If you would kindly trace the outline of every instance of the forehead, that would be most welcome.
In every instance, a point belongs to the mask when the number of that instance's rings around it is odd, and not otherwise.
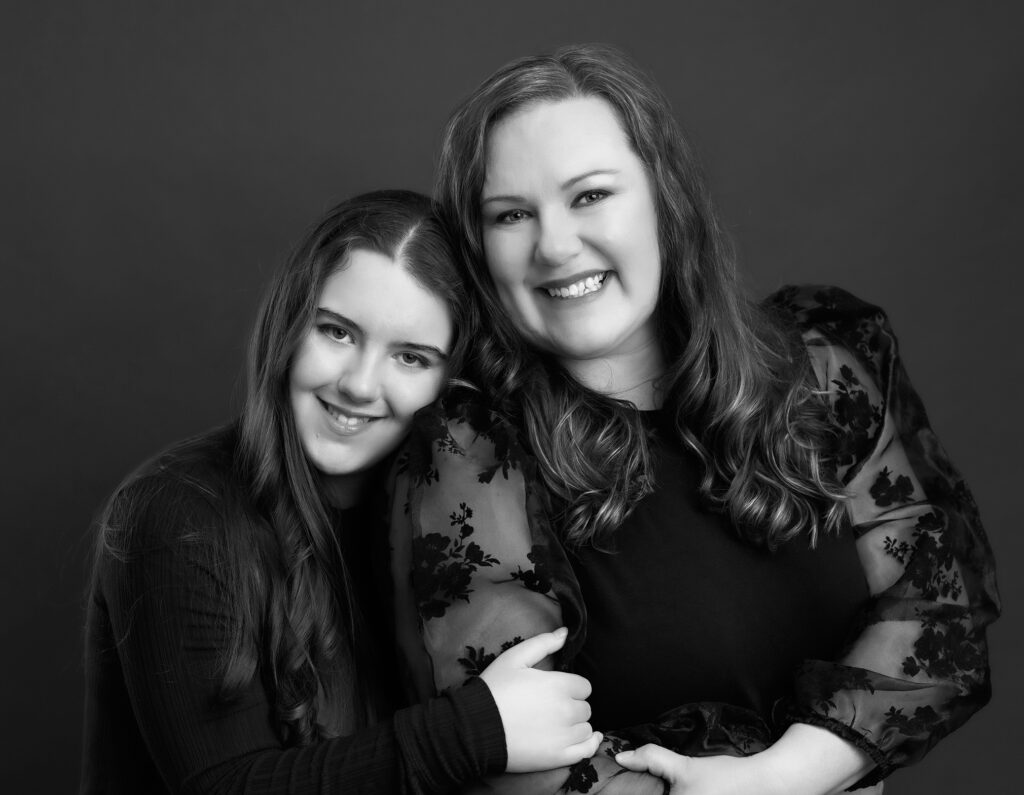
[[[486,144],[485,190],[499,187],[499,183],[514,183],[527,174],[541,172],[560,182],[592,169],[642,165],[633,150],[615,109],[602,97],[588,96],[533,103],[498,121],[489,132]]]
[[[333,311],[358,324],[367,336],[383,343],[410,342],[446,349],[452,337],[452,319],[447,306],[442,298],[427,289],[400,263],[383,254],[356,248],[348,253],[340,266],[325,281],[317,306]]]

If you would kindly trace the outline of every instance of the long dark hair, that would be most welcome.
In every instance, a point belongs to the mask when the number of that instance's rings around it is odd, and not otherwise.
[[[716,218],[700,164],[656,85],[620,52],[604,45],[578,45],[508,63],[483,82],[451,115],[444,134],[436,192],[461,240],[462,259],[492,333],[479,339],[470,376],[490,391],[496,404],[524,426],[550,492],[555,496],[565,537],[575,543],[605,538],[654,485],[647,436],[635,407],[585,389],[549,357],[527,345],[502,306],[487,269],[482,240],[480,198],[485,175],[487,134],[497,121],[532,104],[585,96],[601,97],[611,105],[654,187],[663,268],[655,320],[668,367],[660,384],[680,436],[702,461],[704,474],[700,487],[705,503],[728,514],[739,531],[752,542],[772,546],[807,531],[813,543],[820,529],[837,526],[842,516],[842,492],[822,454],[829,432],[801,345],[780,321],[744,297],[738,283],[732,249]]]
[[[301,446],[288,396],[288,375],[295,354],[311,326],[325,281],[344,264],[347,253],[359,249],[383,254],[402,265],[418,282],[445,302],[452,318],[455,344],[448,360],[454,372],[460,365],[466,345],[469,300],[455,267],[453,250],[429,198],[409,191],[379,191],[354,197],[335,206],[305,237],[272,280],[258,314],[248,350],[246,398],[238,427],[238,452],[232,468],[242,503],[222,508],[238,520],[217,538],[218,565],[233,618],[230,643],[223,651],[219,672],[222,698],[229,701],[259,675],[270,692],[280,735],[286,745],[299,745],[354,730],[373,718],[353,644],[360,618],[323,489]],[[136,489],[130,505],[118,504],[116,492],[101,523],[105,549],[123,556],[133,520],[144,509],[146,489]],[[189,444],[171,453],[180,465],[171,469],[188,472]],[[210,499],[223,501],[228,495],[209,494]],[[138,483],[131,478],[119,492]]]

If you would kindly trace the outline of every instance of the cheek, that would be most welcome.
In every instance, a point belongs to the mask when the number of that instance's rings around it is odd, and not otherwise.
[[[500,288],[504,285],[512,286],[522,283],[529,267],[529,248],[524,234],[510,231],[484,235],[484,257],[492,281]]]
[[[447,377],[447,372],[444,368],[437,371],[415,377],[399,378],[390,391],[390,404],[395,417],[404,424],[410,423],[414,414],[421,409],[435,401],[440,395],[444,387]]]
[[[290,389],[293,393],[298,390],[313,388],[316,384],[318,374],[322,368],[319,355],[314,341],[311,335],[307,335],[294,355],[288,377]]]

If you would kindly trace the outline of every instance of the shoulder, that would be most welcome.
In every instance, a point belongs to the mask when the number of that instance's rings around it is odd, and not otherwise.
[[[188,539],[213,538],[213,530],[221,525],[242,493],[235,462],[238,437],[236,424],[230,424],[174,444],[141,465],[123,481],[110,498],[102,515],[100,528],[107,546],[125,553],[142,551]]]
[[[818,285],[789,285],[765,298],[764,305],[800,334],[811,358],[816,364],[826,358],[838,363],[865,368],[877,382],[884,383],[888,364],[896,354],[896,338],[885,311],[877,305],[866,301],[838,287]]]
[[[897,357],[896,339],[884,310],[837,287],[817,286],[788,286],[766,299],[766,305],[786,318],[802,338],[821,398],[828,410],[828,419],[835,432],[832,454],[841,479],[847,480],[855,474],[860,465],[883,440],[886,416],[890,407]]]
[[[489,482],[498,471],[507,474],[509,470],[532,470],[533,460],[522,443],[520,431],[511,419],[492,408],[480,392],[466,388],[458,388],[449,393],[446,397],[418,413],[414,426],[400,456],[399,469],[406,471],[416,480],[427,481],[437,477],[439,467],[471,471],[483,482]]]

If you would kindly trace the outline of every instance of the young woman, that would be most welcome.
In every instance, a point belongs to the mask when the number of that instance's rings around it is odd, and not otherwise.
[[[460,683],[512,639],[566,623],[571,635],[558,660],[592,680],[593,724],[608,731],[604,752],[569,769],[500,782],[513,791],[661,792],[662,779],[688,795],[830,792],[874,785],[896,767],[916,761],[988,700],[989,682],[984,628],[999,610],[991,558],[971,495],[942,450],[900,363],[893,334],[882,311],[834,288],[786,288],[760,307],[744,301],[696,160],[655,85],[614,49],[583,45],[511,63],[492,75],[456,110],[445,130],[438,193],[462,239],[462,254],[488,334],[478,337],[471,378],[483,386],[492,411],[456,394],[413,441],[405,478],[399,480],[392,524],[398,564],[413,567],[403,601],[416,604],[419,616],[399,613],[399,632],[423,694]],[[466,522],[474,529],[472,561],[458,545]],[[453,588],[452,567],[466,575]]]
[[[440,792],[481,774],[559,766],[591,755],[601,739],[587,725],[589,684],[579,676],[531,668],[563,643],[565,630],[529,639],[494,661],[475,681],[419,706],[393,711],[393,655],[376,565],[383,557],[382,523],[373,497],[377,471],[406,433],[415,412],[436,399],[464,355],[466,295],[453,266],[453,254],[425,196],[388,190],[356,197],[330,210],[278,274],[263,305],[250,345],[247,399],[239,421],[178,445],[141,467],[113,495],[102,517],[89,608],[87,650],[87,701],[82,792],[176,792],[219,793]]]

